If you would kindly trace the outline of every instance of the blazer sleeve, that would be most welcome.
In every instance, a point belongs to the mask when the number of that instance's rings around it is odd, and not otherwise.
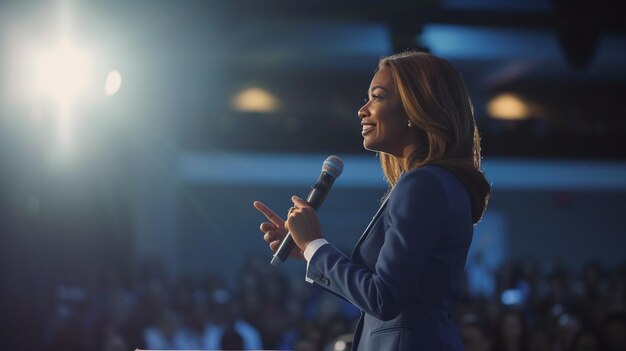
[[[427,264],[434,245],[444,228],[449,209],[442,183],[437,176],[429,171],[419,169],[405,174],[397,183],[388,202],[388,216],[389,226],[384,234],[385,238],[373,271],[361,265],[356,264],[333,246],[329,244],[320,247],[310,260],[307,276],[323,287],[351,302],[364,312],[382,320],[394,319],[408,304],[414,303],[417,286]]]

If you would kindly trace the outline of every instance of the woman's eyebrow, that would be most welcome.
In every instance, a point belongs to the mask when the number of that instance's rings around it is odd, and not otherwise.
[[[379,85],[371,87],[369,91],[370,93],[374,91],[375,89],[379,88],[387,92],[388,92],[390,91],[386,88],[382,86]]]

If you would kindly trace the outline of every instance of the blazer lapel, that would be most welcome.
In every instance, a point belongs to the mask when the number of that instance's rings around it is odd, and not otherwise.
[[[359,248],[363,242],[367,237],[369,234],[372,227],[377,221],[380,217],[384,210],[387,204],[389,197],[390,196],[387,196],[372,219],[359,239],[353,250],[353,251],[351,256],[353,260],[356,256],[358,252]]]

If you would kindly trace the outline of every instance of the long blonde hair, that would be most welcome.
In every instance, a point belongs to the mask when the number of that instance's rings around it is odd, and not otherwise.
[[[481,157],[480,138],[474,117],[472,103],[461,75],[448,61],[427,53],[410,51],[393,55],[380,60],[378,69],[388,68],[391,73],[404,110],[413,125],[419,141],[416,149],[405,161],[387,153],[379,153],[383,173],[391,186],[395,185],[402,173],[429,164],[436,164],[444,167],[458,176],[468,190],[471,200],[473,222],[477,223],[485,210],[490,192],[490,186],[481,170]]]

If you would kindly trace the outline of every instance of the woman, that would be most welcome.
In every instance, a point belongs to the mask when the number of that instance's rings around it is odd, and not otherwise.
[[[426,53],[406,52],[382,59],[370,85],[366,102],[358,112],[362,127],[363,145],[367,149],[378,153],[384,174],[391,187],[379,210],[356,245],[352,256],[348,258],[324,239],[316,213],[306,202],[295,196],[286,222],[259,201],[253,204],[271,221],[262,223],[260,228],[272,251],[276,250],[288,230],[298,247],[291,256],[307,259],[307,279],[348,300],[363,311],[354,335],[353,350],[462,350],[462,343],[452,316],[452,310],[461,293],[464,267],[473,232],[473,225],[481,218],[491,189],[480,169],[480,147],[470,99],[461,76],[447,61]]]

